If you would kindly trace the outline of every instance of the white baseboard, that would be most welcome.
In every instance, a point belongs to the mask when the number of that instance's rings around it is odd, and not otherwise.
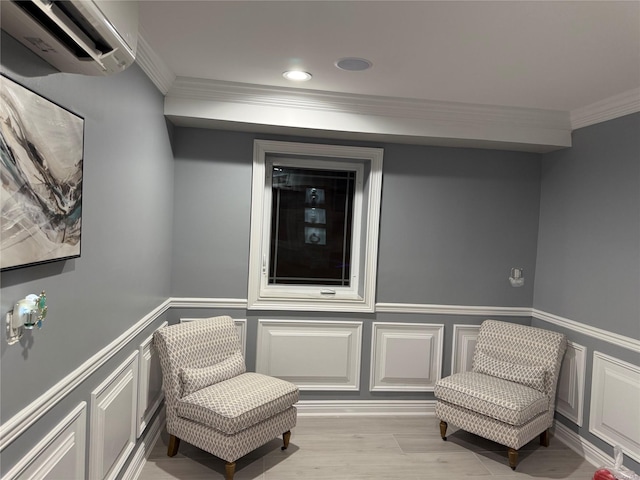
[[[299,416],[392,416],[401,415],[424,416],[431,416],[435,414],[435,400],[358,400],[301,400],[296,405]]]
[[[612,457],[611,457],[591,443],[571,430],[560,422],[555,421],[554,426],[554,437],[563,443],[594,466],[613,466],[614,462]]]
[[[166,422],[166,416],[164,407],[157,416],[146,432],[142,440],[138,445],[133,455],[129,464],[120,480],[136,480],[141,474],[145,464],[160,436]]]

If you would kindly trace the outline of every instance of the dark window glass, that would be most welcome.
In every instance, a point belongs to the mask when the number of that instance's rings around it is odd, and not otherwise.
[[[351,242],[355,171],[336,171],[274,166],[272,173],[272,219],[270,240],[269,285],[289,285],[350,286]]]

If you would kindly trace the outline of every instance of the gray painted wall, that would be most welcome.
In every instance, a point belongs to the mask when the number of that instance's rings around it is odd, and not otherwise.
[[[1,319],[14,303],[27,294],[47,290],[49,313],[43,329],[32,334],[27,333],[19,345],[8,346],[3,337],[1,344],[1,388],[0,415],[3,422],[10,418],[115,339],[167,299],[170,294],[170,267],[173,203],[173,157],[163,114],[163,97],[137,65],[118,75],[107,77],[90,77],[58,73],[3,32],[1,49],[2,73],[85,118],[82,258],[4,272],[1,276]],[[139,345],[136,341],[100,370],[2,453],[2,472],[6,471],[81,400],[88,400],[89,392],[129,354]]]
[[[467,305],[532,306],[539,199],[539,156],[525,153],[385,144],[367,144],[385,148],[379,256],[377,301]],[[252,157],[255,134],[184,128],[177,128],[175,142],[175,203],[172,296],[246,298],[250,225]],[[508,281],[510,267],[524,267],[527,280],[523,288],[512,288]],[[318,142],[318,139],[287,138],[294,141]],[[262,135],[258,138],[283,139]]]
[[[532,306],[539,200],[539,155],[513,152],[395,145],[384,145],[385,150],[377,296],[377,302],[507,306]],[[511,267],[524,267],[526,279],[524,288],[512,288],[508,280]]]
[[[544,155],[542,163],[540,220],[534,301],[534,308],[588,325],[640,340],[640,135],[640,114],[634,114],[577,130],[573,134],[573,148]],[[640,365],[639,353],[534,319],[532,325],[562,331],[571,340],[587,347],[587,370],[585,390],[584,426],[579,428],[559,415],[561,421],[604,451],[612,455],[612,447],[588,432],[589,424],[593,354],[596,350],[636,365]],[[625,465],[640,472],[640,465],[627,457]]]
[[[640,337],[640,115],[634,114],[574,131],[572,148],[545,155],[542,163],[540,220],[534,304],[535,308],[634,338]]]

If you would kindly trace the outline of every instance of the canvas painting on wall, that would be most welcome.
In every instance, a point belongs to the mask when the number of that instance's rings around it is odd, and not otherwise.
[[[5,77],[0,76],[0,156],[1,166],[0,207],[1,211],[0,238],[0,268],[4,270],[34,264],[79,257],[81,249],[82,196],[84,119],[60,106],[40,96]]]

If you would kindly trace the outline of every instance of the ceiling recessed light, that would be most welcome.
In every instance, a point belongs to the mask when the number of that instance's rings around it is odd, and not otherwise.
[[[349,57],[340,59],[335,62],[335,66],[340,69],[348,71],[363,71],[368,69],[372,67],[372,62],[366,59],[361,58]]]
[[[294,81],[307,81],[309,80],[313,77],[310,73],[302,71],[294,70],[290,70],[292,71],[286,71],[283,73],[283,77],[289,80]]]

